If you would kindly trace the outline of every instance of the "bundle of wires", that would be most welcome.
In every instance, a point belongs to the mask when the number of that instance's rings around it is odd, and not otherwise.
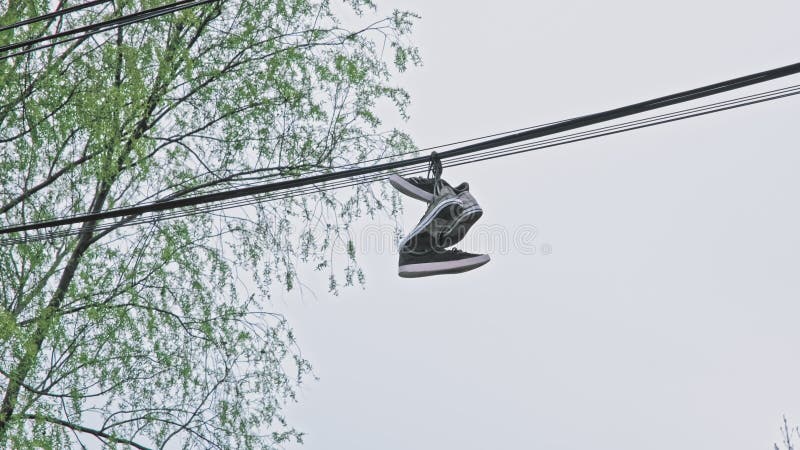
[[[174,219],[252,205],[261,202],[281,200],[382,181],[391,172],[406,176],[423,173],[427,170],[428,158],[424,156],[413,157],[414,152],[407,153],[363,161],[356,165],[352,164],[333,167],[325,171],[318,170],[307,172],[303,178],[280,178],[268,184],[245,183],[237,185],[235,189],[212,190],[198,196],[184,198],[168,197],[130,207],[112,209],[96,214],[79,215],[60,219],[24,224],[0,229],[0,234],[18,234],[0,239],[0,245],[53,239],[80,234],[83,229],[71,225],[112,218],[119,220],[95,223],[92,231],[100,232],[121,227]],[[423,149],[419,152],[446,149],[439,152],[444,167],[452,167],[539,150],[659,125],[788,97],[800,94],[800,84],[787,87],[624,122],[556,136],[528,140],[520,143],[513,142],[520,135],[542,134],[548,136],[550,130],[569,127],[596,115],[576,118]],[[512,141],[508,144],[494,145],[504,140]],[[464,144],[470,145],[447,149]],[[405,156],[413,156],[407,159],[401,159]]]
[[[85,39],[91,36],[111,30],[191,8],[219,1],[220,0],[181,0],[179,1],[95,23],[10,44],[0,47],[0,60],[9,59],[77,40]],[[52,19],[89,8],[110,1],[108,0],[96,0],[79,5],[28,19],[0,28],[0,33],[26,25]]]

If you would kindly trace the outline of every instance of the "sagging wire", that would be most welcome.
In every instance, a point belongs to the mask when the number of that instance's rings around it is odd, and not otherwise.
[[[778,99],[800,94],[800,84],[773,90],[645,118],[552,138],[533,141],[522,144],[493,148],[449,159],[444,163],[444,167],[452,167],[566,144],[653,126]],[[278,194],[273,193],[259,194],[248,197],[238,198],[173,210],[163,211],[148,215],[132,215],[119,221],[96,225],[95,232],[101,232],[120,227],[174,219],[226,209],[244,207],[268,201],[275,201],[351,187],[383,180],[390,171],[386,170],[326,183],[320,186],[312,185],[283,190]],[[0,239],[0,244],[9,244],[52,239],[79,234],[82,229],[73,227],[65,230],[56,230],[11,238]],[[427,169],[427,161],[392,170],[403,176],[422,173]],[[395,158],[400,155],[393,155],[386,158]],[[482,138],[467,140],[474,141]],[[441,148],[447,145],[434,147]],[[337,167],[350,167],[347,165]]]

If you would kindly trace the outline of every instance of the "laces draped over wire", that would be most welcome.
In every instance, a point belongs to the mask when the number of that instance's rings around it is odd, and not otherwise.
[[[434,196],[438,196],[441,191],[442,182],[441,181],[441,177],[443,170],[441,160],[437,152],[433,151],[430,156],[430,160],[427,173],[429,179],[432,172],[434,176],[434,185],[433,190]]]

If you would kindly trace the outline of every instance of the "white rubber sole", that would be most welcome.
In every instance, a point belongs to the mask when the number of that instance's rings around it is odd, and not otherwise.
[[[391,174],[388,178],[391,185],[400,192],[415,199],[429,203],[433,201],[433,194],[419,188],[402,177],[396,174]]]
[[[464,211],[454,220],[452,225],[448,229],[443,232],[441,239],[442,245],[449,247],[457,244],[464,238],[471,227],[482,217],[483,211],[478,205],[474,207]]]
[[[482,217],[483,211],[479,206],[475,206],[467,210],[464,210],[456,219],[453,223],[444,233],[445,235],[449,235],[453,233],[458,227],[470,222],[474,223],[475,222]]]
[[[417,226],[413,229],[411,233],[399,243],[399,247],[403,247],[406,243],[419,233],[432,222],[435,217],[445,208],[451,205],[460,203],[457,197],[454,197],[449,199],[441,201],[435,208],[426,214]]]
[[[459,260],[425,263],[409,264],[400,266],[398,272],[399,276],[403,278],[414,278],[446,274],[453,274],[466,272],[477,268],[489,262],[490,258],[489,255],[475,255],[477,256]]]

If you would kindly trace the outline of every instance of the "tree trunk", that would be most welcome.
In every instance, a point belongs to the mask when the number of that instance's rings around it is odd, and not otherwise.
[[[0,407],[0,447],[4,446],[7,439],[7,433],[10,421],[15,409],[20,391],[30,371],[34,367],[43,343],[60,308],[70,284],[73,280],[80,261],[86,251],[90,245],[97,221],[83,224],[79,240],[62,274],[57,287],[48,305],[44,308],[35,322],[35,328],[30,339],[25,346],[25,353],[16,366],[10,373],[8,385]],[[104,203],[110,191],[110,184],[103,183],[98,192],[90,210],[99,210]]]

